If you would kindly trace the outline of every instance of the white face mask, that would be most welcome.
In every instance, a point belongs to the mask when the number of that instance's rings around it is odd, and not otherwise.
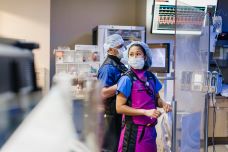
[[[121,62],[126,65],[128,64],[128,51],[126,49],[123,53],[123,56],[120,61]]]
[[[126,48],[122,47],[116,50],[118,50],[118,55],[116,56],[120,59],[123,58],[123,52],[126,50],[124,49]]]
[[[143,69],[145,63],[144,58],[140,57],[136,58],[132,57],[130,57],[128,61],[128,63],[132,68],[137,69]]]

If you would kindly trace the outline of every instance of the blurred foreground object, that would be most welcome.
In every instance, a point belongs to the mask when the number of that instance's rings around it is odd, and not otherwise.
[[[36,80],[36,76],[34,60],[34,56],[32,50],[39,47],[38,43],[28,42],[16,39],[2,38],[0,36],[0,67],[1,71],[0,78],[0,135],[0,148],[6,142],[11,135],[24,119],[27,115],[35,106],[41,98],[41,94],[40,90],[37,85]]]
[[[14,133],[1,150],[1,152],[84,152],[89,151],[84,145],[76,140],[76,135],[72,117],[72,98],[71,91],[72,77],[66,74],[59,74],[54,78],[55,84],[47,96],[43,98],[40,102],[28,116],[25,120]]]
[[[84,132],[84,136],[86,145],[94,152],[100,152],[101,150],[101,145],[103,137],[103,129],[104,123],[103,119],[104,115],[104,111],[102,100],[100,94],[101,90],[101,86],[99,82],[95,80],[91,80],[86,82],[86,91],[87,91],[85,100],[85,104],[84,127],[85,125]]]

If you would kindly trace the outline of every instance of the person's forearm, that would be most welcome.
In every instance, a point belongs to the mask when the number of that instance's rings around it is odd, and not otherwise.
[[[130,107],[126,105],[122,105],[118,107],[117,108],[117,113],[122,114],[128,115],[131,116],[136,116],[145,115],[145,110],[143,109],[137,109]]]
[[[163,104],[164,102],[160,97],[156,100],[158,100],[158,106],[159,108],[163,108]]]
[[[165,112],[171,112],[172,110],[172,109],[171,105],[167,103],[163,100],[160,98],[158,98],[158,107],[163,108]]]
[[[117,87],[117,85],[113,85],[113,86],[105,88],[102,89],[101,94],[103,100],[104,100],[115,95]]]
[[[163,108],[163,103],[165,102],[161,99],[163,98],[160,98],[160,94],[159,93],[157,94],[156,95],[158,106],[159,108]]]

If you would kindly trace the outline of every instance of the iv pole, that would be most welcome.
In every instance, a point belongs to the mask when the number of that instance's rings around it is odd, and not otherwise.
[[[176,39],[174,42],[174,59],[173,63],[174,67],[174,81],[173,86],[174,90],[173,93],[172,108],[172,133],[171,150],[172,152],[176,152],[176,124],[177,108],[177,101],[175,101],[175,82],[176,74],[175,76],[176,57]],[[176,25],[177,22],[177,0],[175,0],[175,25]],[[175,27],[174,25],[175,29],[175,36],[176,34],[176,26]]]
[[[211,50],[210,45],[211,47],[210,43],[210,39],[211,25],[213,25],[212,20],[212,12],[207,12],[206,15],[206,25],[208,25],[208,61],[207,68],[208,72],[207,77],[207,84],[208,88],[207,92],[205,96],[205,100],[204,115],[204,152],[208,152],[208,126],[209,110],[210,94],[213,94],[215,91],[215,84],[212,84],[212,74],[209,70],[210,59],[209,55],[210,57],[210,48]]]

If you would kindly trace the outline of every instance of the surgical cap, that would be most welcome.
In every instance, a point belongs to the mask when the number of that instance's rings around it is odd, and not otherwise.
[[[106,39],[104,46],[105,51],[107,51],[110,49],[108,48],[113,48],[118,46],[124,44],[124,41],[122,37],[118,34],[115,34],[108,36]]]
[[[124,54],[124,58],[128,58],[129,51],[131,47],[135,45],[140,45],[143,49],[144,47],[144,51],[146,52],[144,52],[147,57],[147,59],[146,59],[144,67],[148,68],[151,67],[152,63],[152,54],[151,50],[147,44],[143,42],[139,41],[132,41],[127,47],[127,53]]]

